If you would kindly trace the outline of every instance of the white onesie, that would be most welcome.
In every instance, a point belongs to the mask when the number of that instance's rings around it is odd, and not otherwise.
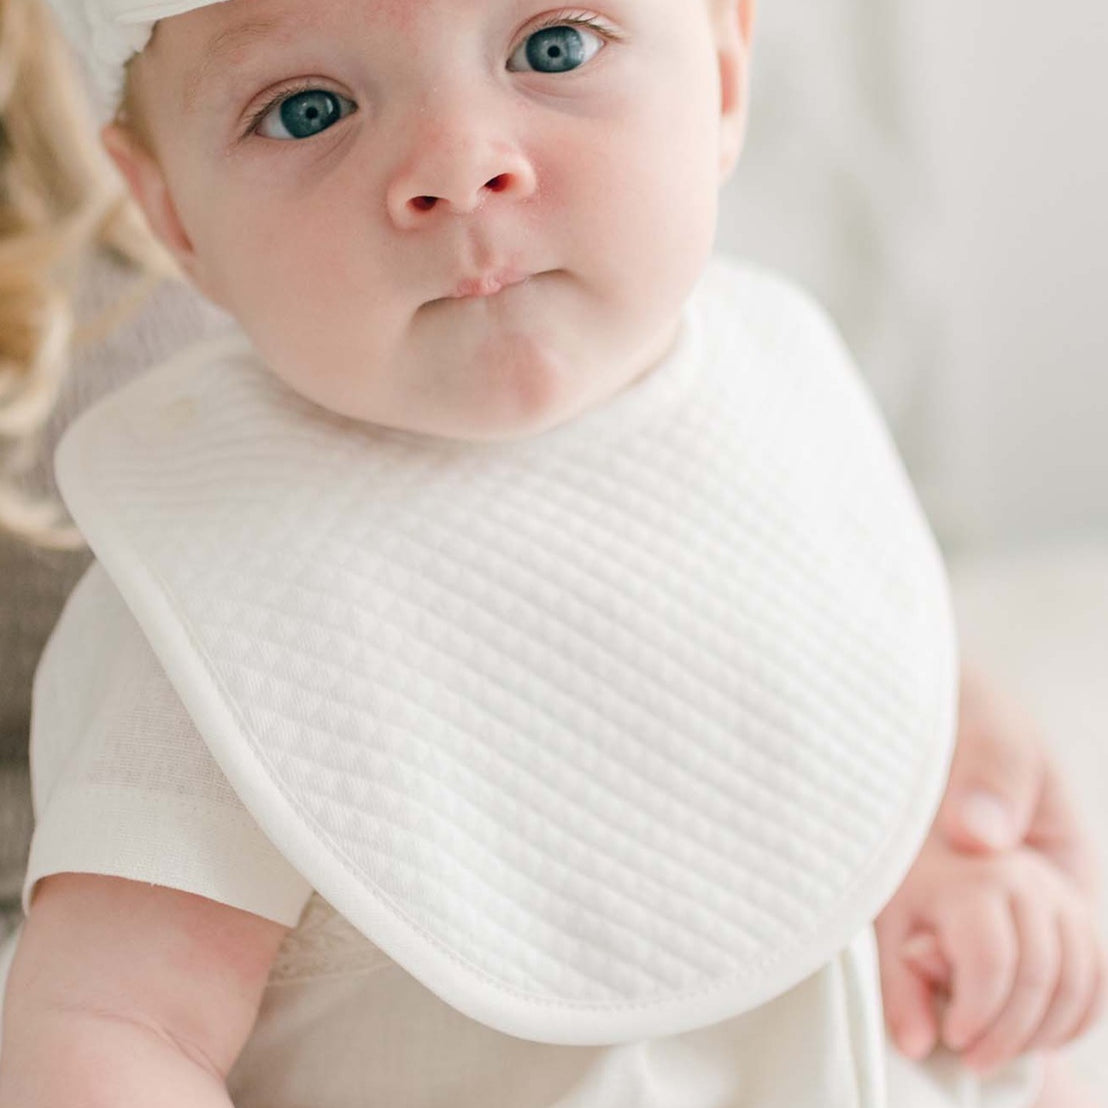
[[[1029,1106],[1034,1075],[1019,1065],[983,1088],[948,1057],[888,1071],[870,923],[912,860],[940,797],[953,731],[957,655],[939,558],[888,439],[822,313],[778,280],[717,261],[690,302],[676,350],[644,380],[569,425],[521,443],[477,447],[366,427],[320,412],[273,380],[241,337],[192,350],[85,415],[59,453],[60,487],[99,560],[73,595],[39,668],[31,744],[36,826],[24,895],[48,872],[99,872],[173,885],[295,926],[276,962],[257,1027],[228,1082],[239,1107],[368,1103],[535,1108]]]

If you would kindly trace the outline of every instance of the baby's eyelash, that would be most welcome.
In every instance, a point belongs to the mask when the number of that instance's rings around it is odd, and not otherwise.
[[[538,24],[528,29],[527,38],[543,30],[560,26],[585,26],[607,40],[618,40],[624,38],[619,32],[591,13],[577,9],[563,9],[546,17]]]

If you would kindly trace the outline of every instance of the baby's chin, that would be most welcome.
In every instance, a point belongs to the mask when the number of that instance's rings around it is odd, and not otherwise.
[[[591,376],[579,359],[563,359],[523,335],[491,342],[467,357],[442,356],[431,362],[405,360],[382,372],[383,359],[370,357],[359,363],[331,361],[328,372],[295,364],[270,364],[270,371],[296,394],[333,415],[402,432],[472,442],[504,442],[535,436],[575,417],[595,402],[583,391]]]
[[[458,414],[467,426],[458,428],[459,436],[484,441],[504,441],[538,434],[570,418],[579,410],[582,398],[578,395],[587,377],[580,362],[550,348],[529,335],[511,333],[490,337],[478,347],[466,366],[459,368],[455,378],[444,390],[444,395],[453,397]]]
[[[676,321],[648,345],[629,351],[616,342],[611,352],[552,349],[526,335],[488,343],[467,366],[443,377],[440,388],[429,390],[438,397],[438,431],[448,437],[477,442],[506,442],[542,435],[603,406],[657,367],[671,350],[679,327]]]
[[[520,359],[505,366],[488,363],[469,385],[441,391],[433,403],[418,413],[397,420],[410,430],[454,440],[478,443],[503,443],[531,438],[570,421],[591,406],[589,398],[581,396],[567,373],[549,365],[527,364]]]

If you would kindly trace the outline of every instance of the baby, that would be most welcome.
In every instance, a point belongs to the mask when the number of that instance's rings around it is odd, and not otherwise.
[[[910,1064],[886,1052],[872,923],[892,895],[881,968],[900,966],[922,997],[946,987],[956,1019],[946,1044],[995,1064],[1027,1045],[1057,1046],[1088,1021],[1096,940],[1081,897],[1032,851],[972,862],[926,838],[950,757],[956,690],[952,627],[937,553],[871,406],[822,314],[780,281],[710,256],[719,188],[743,145],[752,1],[642,0],[550,9],[526,0],[251,0],[58,4],[118,112],[103,138],[155,230],[196,286],[235,317],[243,333],[191,350],[100,405],[72,429],[58,457],[60,486],[99,560],[71,598],[35,680],[35,837],[5,1008],[0,1105],[501,1105],[511,1108],[1049,1105],[1058,1094],[1027,1059],[980,1078],[949,1050]],[[1008,937],[989,974],[978,972],[980,934]],[[942,952],[909,956],[914,933],[939,935]]]

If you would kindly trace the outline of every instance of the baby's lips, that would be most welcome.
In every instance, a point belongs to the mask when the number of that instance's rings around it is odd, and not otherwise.
[[[951,982],[951,970],[935,936],[929,932],[917,932],[905,941],[901,949],[901,954],[905,961],[933,985],[948,988]]]
[[[506,288],[522,283],[530,278],[531,273],[515,268],[505,267],[485,271],[478,274],[465,277],[459,280],[447,298],[454,299],[491,297]]]

